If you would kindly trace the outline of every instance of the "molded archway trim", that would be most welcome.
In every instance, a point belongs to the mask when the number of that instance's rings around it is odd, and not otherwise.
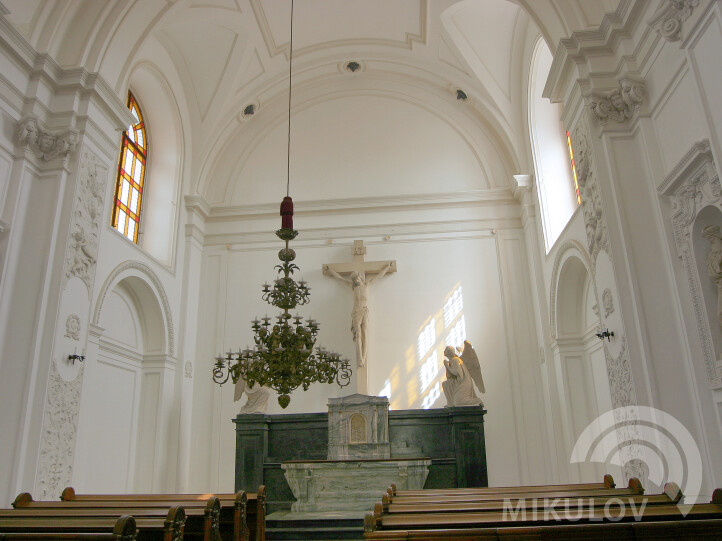
[[[593,269],[591,259],[582,244],[574,240],[570,240],[561,245],[556,254],[551,277],[550,308],[550,327],[552,339],[558,339],[558,294],[559,290],[561,273],[565,263],[571,258],[578,259],[585,268],[590,279],[593,275]]]
[[[172,315],[167,295],[160,280],[150,267],[140,261],[127,261],[117,266],[106,279],[98,295],[92,321],[93,325],[99,325],[100,317],[106,296],[111,291],[122,281],[128,278],[136,278],[142,280],[152,291],[161,310],[166,329],[165,345],[166,353],[173,357],[175,352],[174,333],[172,321]]]

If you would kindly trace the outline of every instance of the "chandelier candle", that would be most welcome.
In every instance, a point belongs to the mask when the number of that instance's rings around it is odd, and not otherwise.
[[[217,357],[212,376],[216,383],[224,384],[230,377],[235,384],[241,377],[251,386],[257,383],[273,389],[279,393],[278,401],[282,408],[286,408],[290,402],[290,392],[301,386],[305,392],[313,382],[330,383],[336,382],[341,388],[349,384],[352,371],[348,359],[342,359],[339,354],[325,350],[320,346],[313,352],[319,327],[318,323],[311,318],[304,322],[303,316],[290,314],[289,310],[309,302],[310,288],[304,280],[297,282],[291,277],[299,268],[293,262],[296,256],[295,251],[289,247],[289,242],[299,234],[293,227],[293,201],[287,195],[281,204],[282,228],[276,231],[276,235],[285,242],[285,247],[277,253],[281,264],[275,266],[280,276],[271,284],[263,284],[262,299],[284,311],[275,318],[275,324],[270,323],[272,318],[266,317],[252,321],[255,347]]]

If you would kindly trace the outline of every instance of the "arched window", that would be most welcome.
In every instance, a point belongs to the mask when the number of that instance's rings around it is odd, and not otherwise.
[[[556,241],[580,202],[578,187],[572,177],[574,164],[571,145],[560,120],[562,110],[560,105],[552,103],[542,95],[553,59],[551,52],[543,40],[539,39],[534,49],[531,64],[529,86],[529,123],[537,186],[546,248],[547,253]]]
[[[121,145],[112,219],[112,226],[131,241],[137,244],[139,229],[144,179],[147,159],[148,149],[145,127],[141,110],[133,94],[129,91],[127,105],[136,122],[123,133]]]

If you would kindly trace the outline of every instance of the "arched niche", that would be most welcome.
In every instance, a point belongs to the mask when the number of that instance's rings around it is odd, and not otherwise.
[[[583,326],[585,311],[586,292],[589,286],[589,274],[582,260],[576,256],[570,256],[565,261],[559,273],[556,304],[557,310],[557,337],[572,336],[578,336],[584,331]]]
[[[171,311],[167,295],[159,278],[146,264],[135,261],[128,261],[115,268],[106,279],[97,298],[93,318],[93,324],[100,326],[101,318],[107,296],[109,292],[114,290],[122,281],[137,298],[141,309],[143,330],[147,332],[150,348],[147,352],[174,355],[174,334]],[[149,336],[153,330],[154,338]]]
[[[552,424],[561,436],[559,464],[568,464],[569,453],[585,428],[611,407],[611,396],[603,346],[596,336],[599,326],[599,301],[593,277],[593,269],[588,255],[579,243],[572,240],[561,247],[556,258],[552,277],[553,281],[551,304],[553,340],[551,346],[554,356],[550,369],[556,395],[552,398],[557,403]],[[577,465],[568,465],[570,480],[579,481],[598,478],[605,473],[599,464],[586,463]]]
[[[104,282],[97,300],[85,366],[85,377],[78,424],[77,459],[83,464],[73,481],[77,489],[87,492],[155,492],[169,489],[168,446],[173,392],[175,381],[175,359],[169,354],[173,346],[168,302],[159,280],[146,265],[129,261],[115,269]]]
[[[706,268],[706,260],[710,244],[701,234],[706,225],[719,225],[722,212],[722,188],[709,141],[705,139],[694,144],[670,174],[659,186],[658,191],[671,199],[671,222],[677,253],[682,262],[692,301],[696,328],[708,382],[713,389],[722,385],[722,370],[719,359],[722,354],[722,334],[716,314],[716,293]]]

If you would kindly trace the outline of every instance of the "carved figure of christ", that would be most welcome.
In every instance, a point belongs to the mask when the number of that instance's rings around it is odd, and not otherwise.
[[[329,264],[323,265],[323,274],[335,278],[352,289],[354,296],[354,304],[352,312],[352,324],[351,331],[356,344],[357,362],[360,369],[357,374],[358,393],[367,393],[366,384],[365,367],[367,359],[368,345],[368,287],[374,282],[389,273],[396,271],[396,261],[363,261],[366,250],[362,240],[356,240],[352,249],[353,261],[349,263]]]

